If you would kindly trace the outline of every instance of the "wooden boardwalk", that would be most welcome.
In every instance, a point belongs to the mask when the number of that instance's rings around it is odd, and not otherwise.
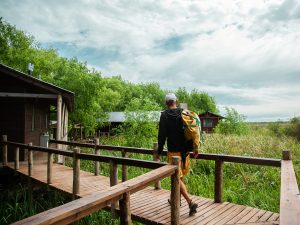
[[[192,196],[193,200],[198,203],[199,206],[197,214],[189,218],[188,211],[188,207],[185,201],[182,199],[182,205],[180,209],[180,222],[185,225],[200,224],[247,224],[251,225],[260,224],[262,225],[279,224],[279,214],[255,208],[224,202],[226,203],[214,203],[213,200],[196,196]],[[170,191],[166,190],[156,190],[152,187],[148,187],[131,195],[131,199],[130,203],[131,207],[132,219],[140,221],[149,224],[170,224],[170,207],[167,200],[170,196]],[[101,176],[96,176],[90,172],[81,171],[80,176],[80,192],[79,197],[83,197],[95,192],[104,190],[109,188],[109,177]],[[69,167],[57,164],[53,164],[53,175],[51,187],[69,194],[72,194],[72,189],[73,169]],[[34,180],[47,184],[47,164],[42,162],[35,161],[33,168],[33,172],[32,176]],[[20,167],[19,172],[24,175],[28,175],[28,167],[27,162],[20,162]],[[14,170],[14,164],[9,162],[8,167]]]

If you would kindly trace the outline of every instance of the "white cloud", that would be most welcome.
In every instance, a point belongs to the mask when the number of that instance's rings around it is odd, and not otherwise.
[[[42,43],[60,43],[64,44],[71,43],[77,48],[76,57],[83,60],[87,60],[88,54],[79,54],[86,49],[94,49],[93,54],[94,59],[88,58],[90,65],[100,69],[106,75],[121,74],[125,79],[135,82],[155,81],[160,83],[162,87],[170,89],[184,86],[190,89],[197,88],[215,96],[221,108],[225,105],[234,107],[246,115],[250,119],[287,117],[292,116],[300,112],[299,98],[300,70],[299,58],[300,34],[300,4],[294,0],[250,0],[178,1],[169,0],[165,1],[100,1],[96,0],[68,1],[35,1],[27,0],[21,1],[9,0],[0,2],[0,14],[6,20],[31,33]],[[104,51],[117,51],[115,58],[110,55],[109,60],[103,60]],[[71,52],[67,52],[68,56],[74,56]]]

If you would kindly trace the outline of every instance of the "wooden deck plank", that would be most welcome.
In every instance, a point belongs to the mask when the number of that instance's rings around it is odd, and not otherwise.
[[[219,216],[221,215],[227,210],[233,207],[235,205],[230,203],[229,203],[227,204],[221,204],[221,206],[215,208],[209,212],[208,212],[201,217],[197,217],[193,222],[192,224],[197,224],[202,225],[207,223]]]
[[[267,212],[265,210],[261,210],[259,211],[248,220],[247,222],[253,222],[251,223],[258,221],[259,221],[259,219]]]
[[[246,207],[246,208],[233,218],[225,223],[226,224],[236,224],[237,222],[238,221],[246,215],[248,214],[246,213],[248,213],[253,209],[250,207]]]
[[[197,196],[191,196],[194,202],[198,204],[197,213],[191,217],[189,215],[189,208],[184,198],[182,196],[182,205],[180,208],[180,212],[181,224],[185,224],[189,225],[194,224],[216,224],[220,225],[225,224],[236,224],[242,222],[260,222],[260,223],[269,221],[269,223],[279,220],[279,214],[269,212],[245,206],[242,206],[230,203],[214,203],[213,200]],[[167,200],[170,198],[170,192],[167,190],[156,190],[152,187],[148,187],[131,195],[130,201],[132,217],[141,221],[154,224],[169,224],[171,219],[170,216],[170,207]],[[90,172],[80,171],[80,190],[79,197],[83,197],[99,191],[102,191],[110,187],[109,177],[101,176],[96,176]],[[72,193],[73,175],[73,169],[69,167],[58,164],[53,164],[53,182],[50,186],[60,191],[71,194]],[[33,179],[46,184],[47,176],[47,166],[45,162],[34,162],[33,169]],[[20,162],[20,166],[19,173],[26,175],[28,174],[27,162]],[[15,164],[9,163],[9,168],[13,169]]]
[[[212,204],[204,205],[198,209],[197,208],[197,213],[193,216],[188,216],[188,213],[184,219],[183,217],[182,223],[185,224],[192,224],[192,220],[193,221],[197,218],[201,217],[206,213],[215,208],[222,206],[224,206],[223,204],[219,203],[213,203],[212,201]]]
[[[257,221],[262,222],[267,221],[273,214],[273,213],[268,211]]]
[[[254,215],[260,210],[256,208],[251,208],[251,210],[242,218],[238,221],[236,222],[239,223],[245,223]]]
[[[229,220],[228,216],[232,215],[234,212],[241,208],[241,206],[237,205],[232,205],[234,206],[230,208],[220,215],[209,221],[207,224],[208,225],[216,224],[216,223],[225,219],[226,221],[226,217],[228,221]]]
[[[154,215],[155,221],[157,221],[164,224],[168,224],[169,221],[170,223],[170,207],[169,210],[156,215],[155,217]],[[185,217],[187,217],[189,210],[188,204],[184,202],[180,208],[180,217],[182,221]],[[198,204],[198,205],[204,207],[202,206],[207,205],[208,205],[210,201],[212,205],[212,201],[208,199],[202,200],[204,199],[194,199],[194,202]],[[208,206],[205,206],[206,207]]]
[[[275,213],[273,213],[273,215],[266,221],[279,221],[279,214]]]
[[[228,215],[223,218],[219,221],[218,221],[215,223],[209,223],[212,224],[221,225],[226,224],[226,223],[234,218],[244,210],[247,209],[243,206],[241,206],[237,205],[237,209],[236,209]]]

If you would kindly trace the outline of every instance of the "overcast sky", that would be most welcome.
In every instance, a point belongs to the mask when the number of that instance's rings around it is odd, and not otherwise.
[[[185,87],[189,90],[196,89],[207,92],[216,99],[220,112],[224,113],[224,106],[233,107],[246,116],[249,121],[275,121],[279,119],[285,120],[295,116],[300,116],[300,7],[299,0],[223,0],[195,1],[181,0],[175,1],[163,0],[159,1],[133,0],[128,1],[72,0],[38,0],[0,0],[0,15],[3,19],[32,34],[45,47],[53,46],[64,57],[76,57],[102,72],[104,76],[120,75],[126,80],[134,82],[158,82],[162,88],[171,89]]]

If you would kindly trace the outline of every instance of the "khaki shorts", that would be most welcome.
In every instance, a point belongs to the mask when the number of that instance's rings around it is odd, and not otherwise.
[[[188,174],[189,170],[190,162],[190,157],[191,156],[187,155],[185,164],[185,168],[183,168],[183,166],[182,159],[180,165],[180,177],[182,177]],[[167,152],[168,162],[169,163],[171,164],[172,162],[172,156],[179,156],[180,158],[181,159],[181,154],[180,152]]]

